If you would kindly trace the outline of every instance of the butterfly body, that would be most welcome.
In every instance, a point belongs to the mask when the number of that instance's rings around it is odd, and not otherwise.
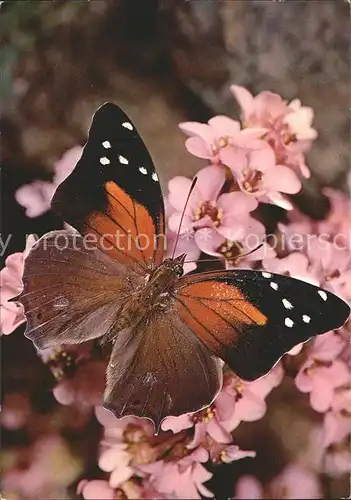
[[[313,336],[342,326],[349,314],[349,306],[331,293],[290,277],[250,270],[221,270],[182,276],[185,254],[165,260],[165,217],[163,199],[158,177],[147,149],[128,116],[114,104],[106,103],[95,113],[83,153],[71,175],[59,186],[52,201],[52,208],[78,232],[54,231],[43,236],[35,245],[25,260],[23,281],[25,286],[20,297],[27,319],[26,335],[40,350],[97,339],[104,343],[111,342],[111,354],[106,373],[106,388],[102,403],[118,417],[133,415],[150,418],[158,431],[164,417],[197,411],[211,404],[221,387],[223,360],[241,379],[254,380],[265,375],[282,356],[298,343],[305,342]]]
[[[168,312],[172,305],[172,295],[175,290],[175,284],[183,274],[183,265],[186,255],[184,254],[174,259],[167,259],[161,263],[158,267],[145,276],[145,280],[135,287],[132,293],[128,296],[128,300],[124,302],[118,310],[116,323],[114,325],[114,329],[106,333],[101,339],[101,344],[105,344],[110,341],[112,341],[117,337],[119,332],[129,328],[147,326],[151,315]]]

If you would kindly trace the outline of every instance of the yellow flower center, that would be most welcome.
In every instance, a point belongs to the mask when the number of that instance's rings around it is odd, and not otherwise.
[[[244,177],[243,184],[244,189],[248,192],[251,193],[257,192],[259,189],[259,185],[263,177],[263,173],[262,172],[258,170],[254,170],[252,171],[248,169],[246,169],[243,173]]]
[[[239,242],[232,241],[226,240],[221,246],[217,248],[217,252],[223,255],[227,261],[229,261],[230,264],[234,265],[237,261],[240,256],[244,253],[244,249],[243,245]]]
[[[214,141],[214,142],[211,146],[212,153],[214,156],[218,154],[220,150],[220,149],[225,147],[229,144],[230,140],[229,136],[222,136]]]
[[[220,225],[223,214],[222,209],[218,208],[216,201],[205,201],[199,205],[195,212],[194,216],[194,220],[197,221],[201,219],[206,216],[210,217],[213,222],[214,226],[217,227]]]

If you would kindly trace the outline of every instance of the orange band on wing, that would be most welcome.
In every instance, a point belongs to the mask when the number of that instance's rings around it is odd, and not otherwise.
[[[229,284],[212,280],[205,280],[203,281],[194,283],[184,287],[177,297],[176,306],[181,318],[211,350],[221,357],[223,357],[223,347],[233,346],[235,344],[237,337],[243,329],[249,325],[256,325],[263,326],[267,321],[266,316],[261,313],[255,306],[251,304],[237,288]]]
[[[145,261],[150,260],[154,257],[156,229],[152,217],[144,206],[138,203],[134,200],[122,189],[114,182],[110,181],[106,183],[105,188],[108,198],[108,202],[107,213],[95,213],[88,219],[87,224],[97,235],[104,248],[102,249],[112,257],[122,262],[126,262],[131,259],[139,261],[143,260]]]

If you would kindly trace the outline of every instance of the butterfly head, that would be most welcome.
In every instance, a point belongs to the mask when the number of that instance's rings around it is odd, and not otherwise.
[[[183,266],[185,261],[186,255],[185,253],[175,258],[171,258],[167,259],[164,260],[163,265],[166,269],[169,269],[173,271],[179,279],[182,275],[183,277],[184,271]]]

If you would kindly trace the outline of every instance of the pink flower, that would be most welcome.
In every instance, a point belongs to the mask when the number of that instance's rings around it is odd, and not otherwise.
[[[219,155],[223,149],[230,145],[244,146],[249,141],[260,137],[267,131],[263,128],[252,128],[241,131],[239,122],[233,120],[225,116],[217,116],[209,120],[208,124],[204,124],[196,122],[185,122],[178,125],[182,131],[186,133],[189,137],[186,142],[186,148],[192,154],[198,157],[206,159],[210,159],[212,163],[217,163],[221,160]]]
[[[234,412],[230,418],[223,423],[224,427],[231,431],[237,428],[241,421],[253,421],[261,419],[266,412],[267,407],[265,399],[272,390],[281,383],[284,373],[280,364],[277,364],[268,374],[253,382],[246,382],[234,376],[231,382],[231,389],[235,402]]]
[[[288,167],[281,164],[277,164],[274,152],[270,146],[261,140],[261,147],[253,149],[239,150],[232,148],[228,148],[221,153],[222,162],[231,169],[238,184],[241,190],[247,194],[256,198],[260,201],[268,203],[272,203],[288,210],[292,209],[292,205],[288,200],[283,197],[281,193],[288,194],[296,194],[301,188],[301,183],[296,174]]]
[[[308,168],[305,163],[303,154],[310,148],[312,142],[317,136],[316,130],[312,128],[313,114],[312,108],[302,106],[300,101],[296,99],[289,104],[285,101],[277,94],[267,91],[260,92],[257,96],[253,97],[251,93],[243,87],[232,85],[231,90],[236,98],[241,108],[242,114],[242,119],[245,127],[263,127],[268,130],[264,138],[273,149],[278,163],[300,170],[304,177],[309,177],[310,173]]]
[[[340,443],[350,434],[351,430],[351,389],[348,387],[341,387],[335,390],[331,404],[331,409],[325,414],[324,421],[324,446],[327,447],[334,443]]]
[[[125,443],[116,443],[111,447],[103,451],[99,459],[99,467],[106,472],[110,472],[111,473],[109,481],[110,486],[114,488],[131,478],[133,474],[133,470],[130,464],[133,456],[127,450],[128,445]]]
[[[78,366],[73,377],[65,378],[59,382],[57,386],[53,390],[54,396],[59,403],[65,405],[70,405],[75,404],[88,409],[100,403],[105,386],[105,380],[106,362],[98,360],[91,360],[80,366]]]
[[[335,389],[341,386],[349,381],[350,375],[345,363],[337,359],[333,361],[325,360],[317,355],[310,355],[309,359],[303,364],[295,380],[296,385],[300,391],[310,394],[310,403],[313,409],[319,412],[326,412],[331,406]]]
[[[224,420],[229,418],[234,410],[235,401],[233,397],[223,392],[221,392],[211,406],[194,415],[193,417],[195,424],[195,430],[193,438],[188,445],[191,450],[199,446],[209,438],[211,443],[230,443],[232,440],[231,434],[222,423]]]
[[[23,284],[22,279],[24,264],[24,259],[35,242],[35,237],[31,235],[27,240],[24,252],[15,253],[7,257],[4,268],[0,272],[0,298],[1,302],[0,307],[1,334],[9,334],[17,328],[21,324],[25,322],[25,318],[22,305],[16,302],[9,302],[9,300],[17,296],[22,290]]]
[[[94,480],[90,481],[86,480],[79,481],[77,488],[77,494],[82,496],[85,500],[113,500],[116,498],[116,494],[115,490],[111,488],[107,482],[103,480]]]
[[[75,146],[66,152],[58,162],[54,166],[54,173],[53,182],[37,180],[29,184],[21,186],[15,193],[15,197],[18,203],[26,209],[26,216],[32,218],[37,217],[50,209],[51,199],[57,187],[72,171],[79,159],[82,153],[82,146]]]
[[[240,477],[236,484],[235,491],[235,500],[259,500],[263,498],[263,488],[258,479],[253,476],[245,475]]]
[[[56,163],[54,166],[54,177],[53,181],[55,186],[56,187],[64,181],[72,171],[76,165],[82,154],[83,150],[82,146],[74,146],[65,152],[62,156]]]
[[[245,231],[245,223],[250,220],[248,213],[257,208],[257,201],[239,192],[226,193],[219,196],[226,179],[225,169],[213,166],[209,166],[199,171],[197,175],[197,182],[188,202],[184,215],[181,232],[190,231],[202,227],[214,227],[223,235],[231,234],[232,239],[243,235]],[[169,183],[169,193],[168,202],[176,211],[169,217],[169,227],[173,232],[177,232],[191,184],[191,180],[184,177],[175,177]]]
[[[197,448],[193,453],[175,462],[168,462],[163,460],[140,467],[141,472],[150,475],[149,480],[155,490],[168,495],[172,498],[189,499],[201,499],[200,495],[208,497],[213,497],[212,492],[207,489],[203,484],[212,477],[212,473],[206,470],[202,463],[207,462],[209,457],[208,452],[202,448]]]
[[[29,498],[33,499],[42,498],[58,497],[62,491],[78,478],[81,473],[81,463],[71,453],[63,439],[58,435],[51,435],[40,438],[36,441],[27,459],[27,467],[23,467],[23,456],[19,458],[20,466],[12,468],[5,472],[3,478],[2,483],[4,494],[7,496],[6,492],[11,493],[11,498]]]
[[[50,202],[55,189],[54,184],[45,181],[37,180],[31,183],[22,186],[15,192],[15,198],[18,203],[26,209],[25,213],[27,217],[34,218],[39,216],[46,212],[50,209]]]
[[[227,269],[241,267],[248,268],[250,264],[268,257],[273,258],[276,254],[270,245],[264,241],[265,237],[265,228],[261,223],[250,217],[246,217],[246,221],[245,234],[238,240],[223,237],[217,230],[207,228],[199,229],[195,234],[195,241],[200,250],[209,255],[221,257],[225,259]]]
[[[246,88],[237,85],[233,85],[229,88],[241,107],[241,117],[245,127],[262,127],[271,129],[281,123],[283,117],[287,114],[288,110],[286,102],[277,94],[267,91],[260,92],[255,98]]]
[[[309,141],[313,140],[317,138],[317,132],[312,126],[314,115],[313,109],[311,107],[303,106],[299,99],[295,99],[288,104],[289,111],[284,118],[284,123],[289,126],[289,132],[296,137],[297,141]]]
[[[320,277],[321,286],[329,290],[347,301],[351,301],[351,253],[347,250],[338,248],[331,242],[321,239],[314,238],[310,242],[307,248],[306,252],[313,267]]]
[[[299,466],[300,465],[291,464],[282,471],[270,484],[270,498],[281,499],[279,498],[292,499],[322,499],[322,490],[317,476],[312,472]]]

